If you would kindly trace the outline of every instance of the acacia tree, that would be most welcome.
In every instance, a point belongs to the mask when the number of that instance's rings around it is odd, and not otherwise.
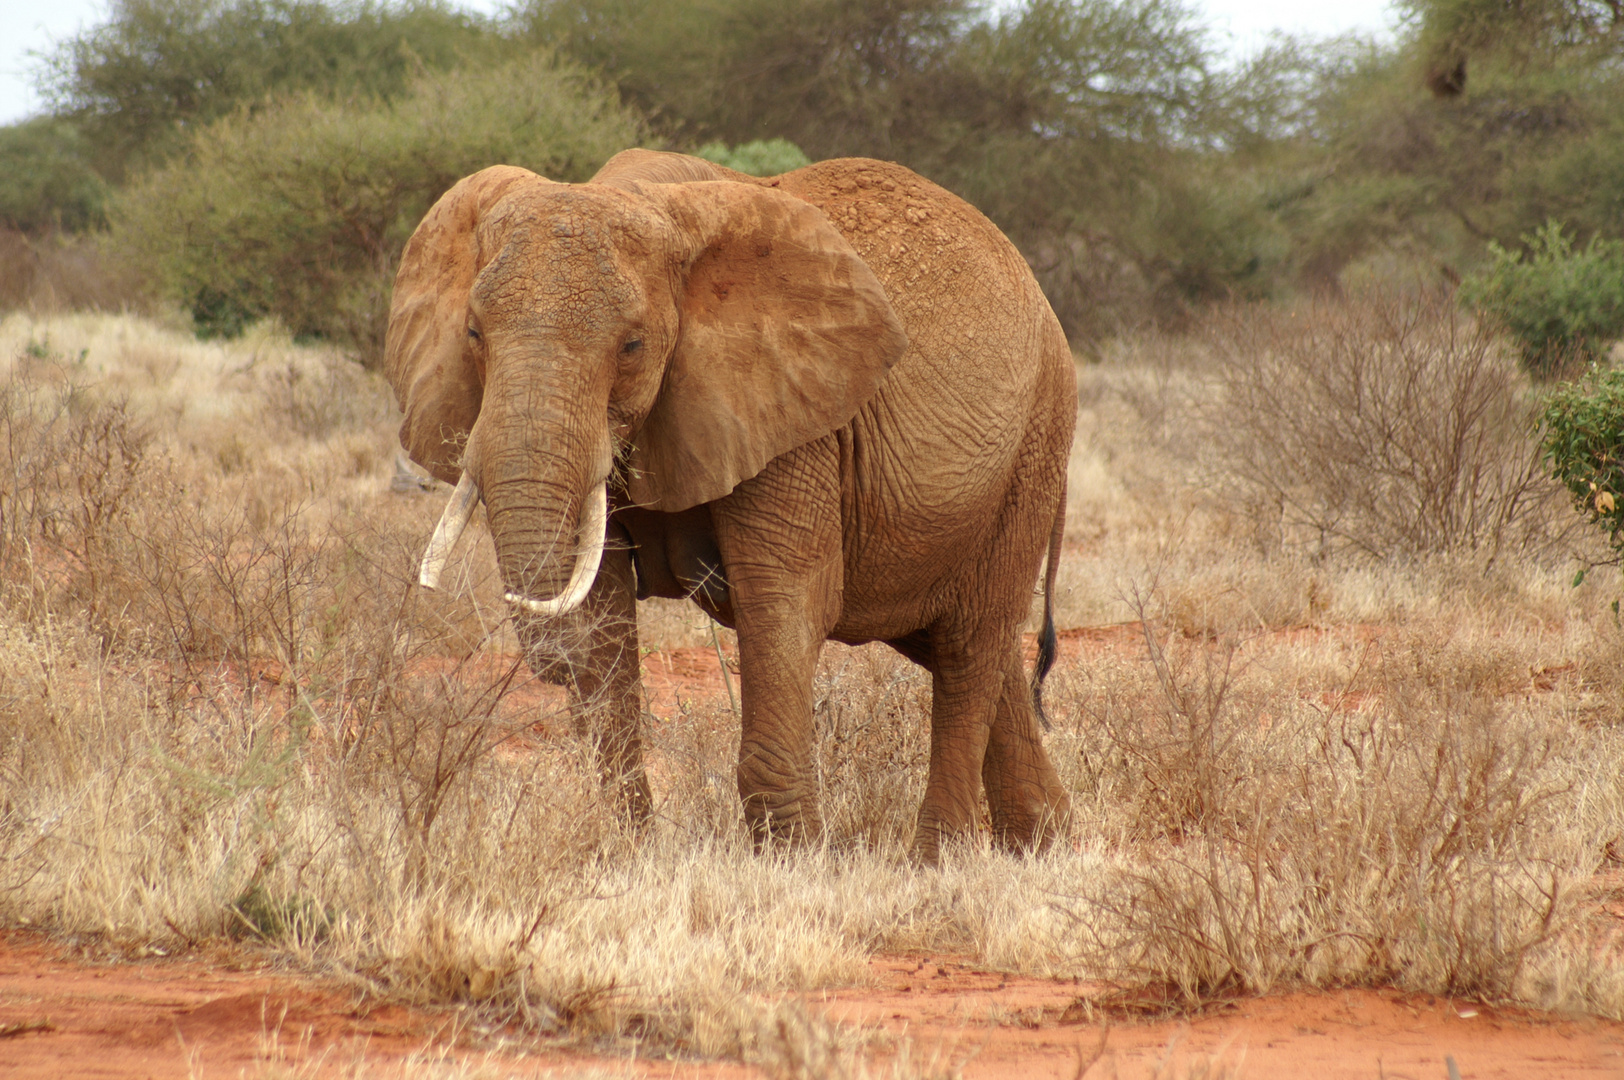
[[[1423,254],[1453,279],[1488,259],[1490,240],[1509,250],[1526,250],[1522,240],[1552,218],[1585,243],[1591,236],[1618,237],[1624,221],[1624,26],[1617,3],[1604,0],[1411,0],[1411,32],[1392,47],[1365,49],[1326,77],[1318,89],[1315,135],[1301,169],[1310,181],[1292,208],[1296,246],[1331,267],[1382,244]]]

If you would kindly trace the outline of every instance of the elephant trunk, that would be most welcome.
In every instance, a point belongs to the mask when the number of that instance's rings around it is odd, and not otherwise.
[[[596,578],[604,548],[607,529],[607,483],[601,480],[592,490],[578,519],[577,544],[570,579],[563,592],[551,600],[542,600],[510,590],[504,594],[507,601],[537,615],[550,616],[565,614],[577,607],[583,600]]]
[[[595,580],[604,549],[607,529],[607,484],[601,480],[593,489],[579,518],[576,552],[569,582],[560,596],[544,601],[512,591],[505,592],[505,600],[534,614],[548,616],[565,614],[579,605]],[[479,489],[468,473],[464,472],[444,511],[422,559],[419,582],[424,588],[436,589],[445,564],[471,517],[479,499]]]
[[[514,378],[515,385],[487,387],[487,409],[471,434],[468,459],[487,509],[506,599],[517,607],[540,616],[562,615],[580,605],[596,578],[603,551],[608,517],[606,482],[610,464],[606,419],[594,425],[581,419],[596,414],[606,418],[606,401],[601,411],[588,406],[585,395],[555,364],[540,368],[553,377],[536,378],[538,365],[513,365],[509,370],[529,371],[530,378]]]

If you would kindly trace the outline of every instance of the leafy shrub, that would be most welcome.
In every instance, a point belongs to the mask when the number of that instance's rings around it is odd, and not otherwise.
[[[107,195],[106,185],[88,164],[88,149],[78,128],[66,122],[49,117],[0,128],[0,225],[31,233],[62,229],[78,231],[104,224],[103,210]]]
[[[1553,219],[1524,239],[1529,258],[1491,242],[1492,266],[1485,272],[1467,279],[1461,286],[1461,299],[1503,324],[1517,342],[1525,367],[1537,378],[1550,378],[1596,362],[1612,342],[1624,335],[1624,242],[1593,236],[1583,250],[1576,253],[1559,223]]]
[[[1282,543],[1306,544],[1320,554],[1348,548],[1379,558],[1450,551],[1533,550],[1547,541],[1554,488],[1543,475],[1532,431],[1537,409],[1524,380],[1487,330],[1439,295],[1406,296],[1374,292],[1345,301],[1323,300],[1286,309],[1247,306],[1219,314],[1208,339],[1218,361],[1218,393],[1210,404],[1210,445],[1216,453],[1215,489]]]
[[[356,349],[366,363],[380,354],[396,262],[405,241],[434,200],[460,177],[496,163],[522,165],[559,180],[584,180],[610,155],[638,141],[639,123],[614,97],[577,71],[539,57],[486,70],[427,75],[399,102],[356,101],[336,104],[308,95],[214,122],[193,137],[189,154],[137,182],[115,203],[115,241],[122,251],[154,271],[163,293],[192,309],[200,334],[230,335],[255,318],[277,316],[298,336],[328,339]]]
[[[1603,530],[1613,551],[1624,558],[1624,448],[1624,372],[1614,371],[1599,373],[1586,381],[1559,386],[1547,399],[1543,416],[1542,450],[1551,474],[1567,488],[1578,511],[1590,522]],[[1575,584],[1584,577],[1582,570]]]
[[[695,151],[695,155],[724,167],[755,176],[772,176],[803,167],[812,162],[798,146],[782,137],[769,140],[755,140],[729,148],[725,143],[718,141],[707,143]]]

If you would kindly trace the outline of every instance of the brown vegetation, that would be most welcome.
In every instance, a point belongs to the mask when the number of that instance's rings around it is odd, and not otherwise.
[[[992,970],[1091,979],[1082,1013],[1149,990],[1184,1008],[1227,994],[1296,986],[1386,986],[1624,1017],[1624,985],[1615,945],[1595,940],[1596,872],[1624,849],[1624,742],[1618,731],[1624,638],[1610,609],[1614,582],[1569,589],[1559,515],[1531,477],[1473,488],[1484,521],[1513,522],[1482,543],[1306,544],[1262,521],[1236,470],[1280,460],[1264,406],[1246,404],[1247,325],[1263,329],[1276,393],[1315,396],[1343,376],[1295,382],[1288,376],[1413,340],[1449,344],[1405,352],[1418,376],[1376,403],[1428,435],[1427,416],[1469,415],[1463,471],[1525,459],[1514,367],[1419,308],[1396,340],[1380,305],[1319,308],[1318,333],[1377,345],[1339,351],[1262,314],[1209,338],[1124,342],[1080,370],[1083,400],[1057,618],[1071,632],[1046,697],[1055,726],[1049,746],[1077,807],[1075,842],[1041,858],[1012,858],[976,842],[923,871],[904,854],[923,771],[929,680],[881,647],[827,647],[816,695],[828,847],[763,858],[749,851],[732,782],[738,728],[723,692],[659,702],[647,718],[658,821],[640,838],[621,829],[557,695],[520,666],[495,593],[489,545],[467,544],[441,595],[411,586],[438,501],[390,492],[394,425],[381,384],[351,362],[260,328],[230,344],[190,342],[135,318],[13,316],[0,325],[6,375],[0,415],[0,924],[95,936],[122,949],[247,939],[359,989],[403,1001],[461,1001],[486,1018],[571,1037],[768,1062],[810,1060],[850,1044],[839,1032],[781,1045],[806,1019],[778,996],[864,981],[875,952],[954,952]],[[675,604],[644,607],[644,644],[709,646],[711,627]],[[1279,415],[1346,420],[1333,400],[1312,410],[1287,401]],[[1416,499],[1464,498],[1455,480]]]
[[[56,234],[32,235],[0,225],[0,311],[20,310],[42,314],[72,311],[114,311],[144,307],[146,298],[143,284],[136,275],[107,256],[99,237],[80,234]]]

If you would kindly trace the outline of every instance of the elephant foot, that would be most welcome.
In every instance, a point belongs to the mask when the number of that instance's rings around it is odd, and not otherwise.
[[[745,800],[745,815],[755,849],[759,852],[774,848],[792,848],[812,845],[822,840],[823,825],[818,807],[812,799],[792,800],[774,800],[770,803],[763,795]]]
[[[1071,819],[1070,797],[1050,769],[1045,769],[1046,775],[1034,780],[1014,781],[1006,774],[990,778],[986,791],[994,841],[1006,850],[1027,853],[1044,852],[1056,839],[1069,834]]]
[[[973,834],[973,821],[966,815],[962,820],[931,812],[928,803],[920,812],[911,849],[911,857],[918,864],[931,867],[938,866],[944,849],[953,842],[965,840]]]
[[[1006,850],[1027,854],[1045,852],[1056,840],[1070,834],[1071,814],[1069,799],[1063,792],[1047,800],[1033,799],[1001,804],[992,800],[992,830],[994,841]]]

